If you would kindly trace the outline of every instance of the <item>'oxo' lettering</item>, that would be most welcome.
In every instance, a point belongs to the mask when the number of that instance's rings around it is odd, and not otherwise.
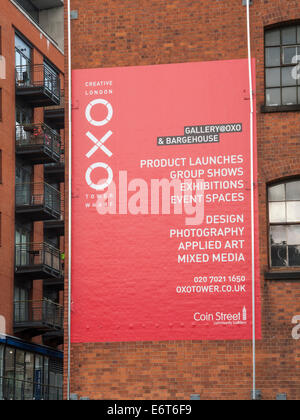
[[[106,140],[113,134],[112,131],[108,131],[102,138],[101,140],[98,140],[92,133],[88,132],[87,131],[86,136],[90,138],[96,145],[86,154],[86,157],[89,158],[99,149],[101,149],[106,155],[110,157],[112,156],[112,152],[103,145]]]
[[[103,99],[98,99],[90,102],[87,107],[85,113],[87,121],[91,124],[98,127],[98,126],[102,126],[107,124],[111,119],[113,115],[113,109],[110,103],[107,101]],[[91,111],[93,107],[98,104],[102,104],[106,106],[108,112],[107,117],[103,120],[99,121],[95,120],[92,119],[91,115]]]
[[[109,165],[105,163],[101,162],[97,162],[90,165],[87,170],[85,176],[86,181],[89,187],[98,191],[103,191],[110,185],[113,180],[113,172]],[[111,104],[107,101],[103,99],[98,99],[92,101],[87,105],[85,113],[86,118],[89,123],[94,126],[99,127],[106,125],[112,118],[113,114],[113,109]],[[104,144],[111,136],[113,134],[110,129],[99,141],[89,130],[85,135],[95,144],[86,155],[87,159],[94,155],[97,150],[102,150],[110,158],[113,154]],[[107,114],[106,118],[100,121],[93,119],[91,115],[91,111],[95,105],[104,105],[107,109]],[[97,168],[104,168],[107,172],[107,179],[103,182],[101,184],[93,182],[91,177],[92,171]]]
[[[98,162],[93,164],[87,169],[86,174],[86,181],[89,186],[94,189],[98,191],[101,191],[107,188],[111,183],[113,179],[113,172],[111,168],[107,164],[100,162]],[[92,171],[96,168],[103,168],[107,171],[108,175],[107,181],[100,184],[96,184],[92,182],[91,177],[91,175]]]

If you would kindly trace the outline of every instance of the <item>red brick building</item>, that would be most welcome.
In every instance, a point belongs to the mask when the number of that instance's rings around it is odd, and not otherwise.
[[[3,0],[1,4],[0,23],[0,44],[1,64],[0,87],[0,129],[1,133],[0,148],[0,303],[1,328],[0,335],[0,399],[62,399],[63,287],[63,271],[62,262],[64,227],[63,215],[64,203],[64,162],[63,155],[64,107],[63,102],[64,76],[63,1],[57,0],[48,2],[21,0]]]
[[[300,84],[298,76],[292,79],[289,74],[299,61],[293,58],[300,53],[300,6],[298,0],[253,0],[250,9],[252,55],[256,61],[256,104],[258,155],[259,208],[262,315],[262,340],[257,342],[256,365],[256,386],[263,399],[276,399],[278,394],[285,394],[288,399],[300,399],[300,385],[299,364],[300,348],[296,333],[292,338],[293,318],[300,313],[300,234],[299,230],[300,216]],[[242,0],[222,1],[205,0],[188,2],[155,0],[109,0],[105,2],[71,0],[72,59],[72,69],[196,62],[247,58],[246,8]],[[189,399],[191,394],[200,394],[201,399],[251,399],[252,379],[252,342],[169,341],[165,342],[136,342],[73,344],[71,348],[71,392],[92,399]]]

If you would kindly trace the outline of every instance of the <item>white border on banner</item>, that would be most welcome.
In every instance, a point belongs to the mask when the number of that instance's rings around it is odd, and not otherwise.
[[[255,399],[256,391],[256,312],[255,314],[256,306],[256,298],[255,291],[256,293],[255,276],[255,231],[254,208],[254,155],[254,142],[253,133],[254,131],[253,126],[254,122],[253,115],[254,110],[253,99],[253,91],[252,68],[251,45],[250,16],[250,1],[248,0],[246,5],[247,13],[247,37],[248,55],[249,77],[250,105],[250,140],[251,172],[251,234],[252,272],[252,349],[253,377],[253,381],[252,398]]]
[[[71,301],[72,303],[71,296],[72,289],[71,287],[72,283],[71,276],[71,264],[72,260],[71,249],[71,238],[72,230],[71,232],[72,220],[72,150],[72,85],[71,62],[71,9],[70,0],[68,0],[68,11],[67,9],[68,17],[68,75],[68,124],[69,135],[68,148],[68,166],[69,170],[68,179],[68,189],[69,187],[68,196],[68,242],[68,350],[67,373],[67,400],[70,400],[70,381],[71,371],[70,373],[71,365]]]
[[[253,396],[255,399],[256,387],[256,301],[255,266],[255,228],[254,205],[254,120],[253,115],[254,111],[253,96],[252,64],[251,51],[250,16],[250,1],[246,0],[247,20],[247,37],[248,55],[249,77],[250,103],[250,145],[251,175],[251,237],[252,259],[252,346],[253,352],[252,356],[253,370]],[[71,9],[70,0],[68,0],[68,41],[68,87],[69,93],[68,98],[69,102],[68,107],[68,120],[69,137],[68,141],[69,149],[68,151],[69,155],[68,163],[69,173],[68,185],[69,189],[68,198],[69,205],[68,214],[69,219],[68,222],[68,350],[67,373],[67,399],[70,400],[71,350],[71,312],[72,300],[71,296],[72,288],[71,268],[72,262],[71,244],[72,226],[72,137],[72,89],[71,56]]]

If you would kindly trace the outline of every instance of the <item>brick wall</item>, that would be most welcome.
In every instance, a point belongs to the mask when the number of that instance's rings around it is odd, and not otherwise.
[[[157,64],[247,58],[246,19],[246,8],[242,6],[242,0],[193,0],[189,1],[143,0],[109,0],[102,2],[91,0],[71,0],[71,9],[79,12],[79,19],[72,21],[72,69]],[[250,342],[233,342],[171,341],[169,342],[95,343],[72,345],[71,358],[71,392],[97,399],[172,399],[179,398],[188,399],[191,393],[200,393],[202,398],[249,398],[252,385],[252,350]],[[298,0],[254,0],[251,10],[252,52],[256,60],[257,75],[257,103],[259,195],[260,249],[262,303],[262,340],[257,343],[257,388],[261,390],[264,398],[275,398],[277,393],[286,392],[289,399],[300,399],[299,359],[300,355],[299,342],[291,338],[292,325],[291,320],[295,314],[300,314],[300,281],[265,280],[264,273],[268,268],[268,252],[266,186],[270,181],[300,174],[300,135],[299,112],[264,114],[260,112],[264,99],[264,28],[269,25],[290,20],[300,19],[300,5]]]

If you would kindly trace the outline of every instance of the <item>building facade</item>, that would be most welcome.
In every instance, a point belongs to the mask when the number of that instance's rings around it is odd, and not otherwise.
[[[64,54],[63,20],[64,16],[64,1],[3,0],[1,4],[0,23],[0,44],[1,64],[0,87],[1,108],[0,129],[1,133],[0,148],[0,215],[1,219],[0,270],[0,326],[0,400],[35,400],[62,399],[64,250]]]
[[[252,0],[250,8],[252,55],[256,63],[256,115],[257,119],[260,259],[260,274],[262,309],[261,316],[262,339],[257,342],[256,355],[256,398],[269,399],[283,398],[300,399],[299,359],[300,351],[297,324],[300,312],[300,124],[300,74],[299,67],[300,41],[300,6],[298,0]],[[246,7],[243,0],[221,1],[167,1],[159,0],[127,1],[113,0],[106,2],[71,0],[72,69],[132,66],[241,59],[247,57]],[[167,341],[161,342],[136,342],[71,344],[71,393],[94,399],[189,399],[192,394],[200,394],[201,399],[252,399],[252,343],[248,341]]]

